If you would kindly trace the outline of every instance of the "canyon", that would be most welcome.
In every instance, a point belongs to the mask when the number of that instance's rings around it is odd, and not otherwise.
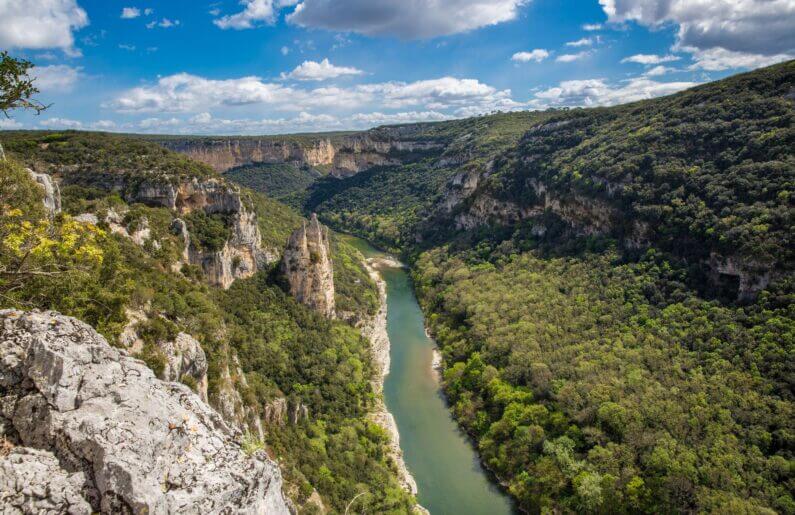
[[[170,150],[182,153],[221,172],[240,166],[261,163],[288,163],[298,167],[318,168],[336,177],[346,177],[376,166],[401,164],[415,155],[442,148],[441,143],[421,138],[424,126],[415,124],[406,126],[382,127],[359,133],[324,134],[312,135],[245,137],[159,137],[152,140]]]

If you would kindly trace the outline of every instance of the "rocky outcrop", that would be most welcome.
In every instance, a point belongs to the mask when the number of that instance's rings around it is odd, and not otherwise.
[[[104,220],[111,232],[111,233],[120,235],[130,239],[137,245],[143,247],[151,237],[151,230],[147,217],[142,217],[134,223],[134,227],[124,226],[124,218],[121,213],[112,208],[108,210]],[[156,248],[159,248],[159,242],[153,242]],[[79,216],[86,216],[91,214],[87,213]]]
[[[249,277],[256,273],[258,269],[272,259],[272,254],[263,249],[261,242],[261,234],[255,213],[248,210],[242,200],[240,192],[220,180],[214,179],[199,180],[195,178],[175,185],[165,182],[142,182],[134,192],[129,193],[129,201],[166,207],[181,215],[185,215],[195,210],[202,210],[208,214],[222,213],[229,215],[228,220],[231,236],[220,250],[207,251],[193,244],[184,220],[177,218],[172,224],[172,231],[182,238],[184,245],[180,263],[200,266],[209,284],[227,288],[237,279]],[[130,236],[144,238],[149,235],[142,233],[140,228]]]
[[[5,514],[50,514],[91,515],[93,506],[83,497],[82,492],[86,483],[86,476],[84,472],[69,472],[62,468],[57,458],[51,452],[27,447],[17,447],[10,450],[9,454],[4,457],[0,456],[0,507]]]
[[[289,512],[281,491],[282,480],[278,467],[261,452],[246,456],[238,442],[240,434],[183,384],[159,381],[145,364],[108,345],[104,338],[86,324],[54,312],[27,312],[0,310],[0,426],[4,437],[16,446],[12,453],[0,459],[5,478],[30,478],[30,485],[17,483],[0,494],[5,511],[37,512],[48,485],[59,484],[58,492],[48,493],[46,502],[55,504],[54,512],[70,512],[61,509],[66,503],[75,513],[88,512],[117,513],[262,513],[285,514]]]
[[[182,260],[186,263],[200,266],[207,281],[211,284],[226,289],[237,279],[249,277],[256,273],[259,268],[273,259],[272,254],[264,250],[261,245],[261,235],[255,214],[241,206],[240,210],[234,214],[230,221],[231,236],[219,251],[208,251],[200,248],[193,243],[182,219],[176,219],[171,227],[180,235],[185,245],[182,254]]]
[[[251,434],[260,439],[264,438],[264,431],[259,413],[252,407],[247,405],[242,398],[240,391],[248,388],[248,384],[237,357],[233,355],[231,363],[224,366],[218,379],[217,393],[212,400],[213,404],[226,421],[232,424],[240,430]]]
[[[296,300],[308,306],[329,318],[335,318],[335,295],[328,229],[320,224],[315,214],[312,214],[309,224],[304,223],[302,227],[293,232],[284,251],[282,266],[282,270],[288,282],[290,292]]]
[[[351,175],[375,166],[402,163],[411,158],[408,154],[440,149],[443,144],[418,137],[424,128],[421,124],[403,126],[383,127],[363,132],[337,136],[309,135],[289,138],[279,137],[216,138],[160,139],[156,141],[171,150],[186,154],[193,159],[207,164],[220,172],[239,166],[260,163],[287,163],[299,167],[326,167],[332,176],[342,177]]]
[[[775,275],[771,269],[758,264],[745,262],[732,256],[724,257],[712,252],[707,265],[712,273],[712,281],[716,284],[723,285],[729,277],[734,280],[737,293],[737,300],[741,302],[752,300],[770,284],[771,280]]]
[[[44,173],[38,173],[28,169],[27,170],[30,176],[35,182],[41,186],[44,192],[44,205],[48,212],[52,215],[59,213],[61,210],[61,201],[60,190],[58,185],[51,175]]]
[[[308,407],[299,400],[289,401],[284,397],[278,397],[265,405],[263,412],[263,419],[266,425],[271,426],[281,426],[288,422],[294,425],[303,420],[308,419],[309,415]]]
[[[416,482],[406,466],[400,446],[400,437],[397,425],[393,415],[389,412],[383,399],[383,389],[385,378],[389,374],[390,364],[390,348],[391,344],[387,330],[387,298],[386,283],[381,275],[380,270],[384,268],[399,267],[404,265],[386,256],[369,259],[364,263],[370,277],[377,285],[379,296],[379,311],[365,325],[362,329],[362,336],[369,339],[375,372],[371,382],[373,390],[377,395],[374,408],[369,416],[372,421],[386,431],[389,436],[388,448],[390,457],[397,466],[399,479],[404,489],[414,495],[418,492]],[[414,510],[422,513],[426,512],[420,505],[416,505]]]
[[[174,340],[159,345],[166,357],[166,364],[163,374],[163,379],[167,381],[179,381],[184,382],[189,381],[195,384],[195,391],[203,402],[208,402],[208,380],[207,376],[208,364],[206,356],[199,342],[191,336],[185,333],[179,333]]]

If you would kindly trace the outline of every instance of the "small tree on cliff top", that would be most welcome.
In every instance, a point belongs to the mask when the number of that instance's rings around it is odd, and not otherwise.
[[[38,114],[49,107],[32,98],[39,90],[34,85],[35,78],[30,76],[28,72],[34,65],[26,60],[13,58],[4,50],[0,55],[0,110],[6,118],[10,118],[9,112],[16,109],[27,109],[34,110]],[[0,143],[0,161],[6,160],[2,145]]]
[[[0,110],[6,117],[10,117],[9,112],[16,109],[27,109],[34,110],[37,114],[49,107],[32,98],[39,90],[34,85],[35,77],[31,77],[28,72],[34,65],[27,60],[13,58],[5,51],[0,53]]]

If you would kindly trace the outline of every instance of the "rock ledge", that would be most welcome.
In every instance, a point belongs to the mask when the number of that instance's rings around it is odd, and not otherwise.
[[[277,466],[262,452],[248,456],[237,441],[241,435],[183,384],[159,381],[145,364],[112,347],[88,325],[55,312],[0,310],[0,440],[4,439],[14,447],[0,457],[0,511],[4,513],[216,513],[289,514],[282,492],[282,479]],[[47,494],[58,490],[57,497]]]

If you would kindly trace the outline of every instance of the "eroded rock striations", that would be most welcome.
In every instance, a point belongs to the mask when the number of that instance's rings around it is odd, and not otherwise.
[[[185,246],[183,253],[183,263],[200,266],[208,282],[213,285],[228,288],[236,279],[249,277],[272,258],[272,254],[263,249],[256,214],[248,210],[242,199],[239,191],[220,180],[214,179],[199,180],[195,178],[175,184],[163,182],[144,182],[129,197],[130,201],[166,207],[181,215],[185,215],[196,210],[202,210],[207,214],[223,213],[229,216],[228,220],[231,236],[220,250],[204,250],[192,242],[186,226],[181,219],[175,220],[173,230],[182,236]]]
[[[52,215],[59,213],[61,210],[61,199],[59,187],[57,183],[49,174],[43,173],[38,173],[28,169],[27,170],[31,177],[37,184],[41,186],[44,192],[44,205],[48,212]]]
[[[282,268],[289,284],[290,293],[300,302],[314,309],[328,318],[335,318],[335,295],[328,229],[320,224],[315,214],[312,214],[309,224],[304,223],[302,227],[293,232],[289,239],[283,255]]]
[[[26,312],[4,309],[0,316],[0,436],[14,447],[0,459],[0,511],[7,513],[220,513],[285,514],[289,512],[281,490],[282,480],[278,467],[261,452],[246,456],[238,442],[240,434],[183,384],[159,381],[144,363],[132,358],[123,351],[113,348],[87,324],[54,312]]]
[[[186,154],[191,158],[209,165],[220,172],[239,166],[260,163],[288,163],[296,166],[327,167],[331,176],[342,177],[352,175],[375,166],[403,163],[405,155],[440,148],[440,143],[416,137],[424,126],[415,124],[406,126],[382,127],[359,133],[330,136],[269,137],[229,138],[179,138],[167,139],[159,138],[155,141],[171,150]]]

